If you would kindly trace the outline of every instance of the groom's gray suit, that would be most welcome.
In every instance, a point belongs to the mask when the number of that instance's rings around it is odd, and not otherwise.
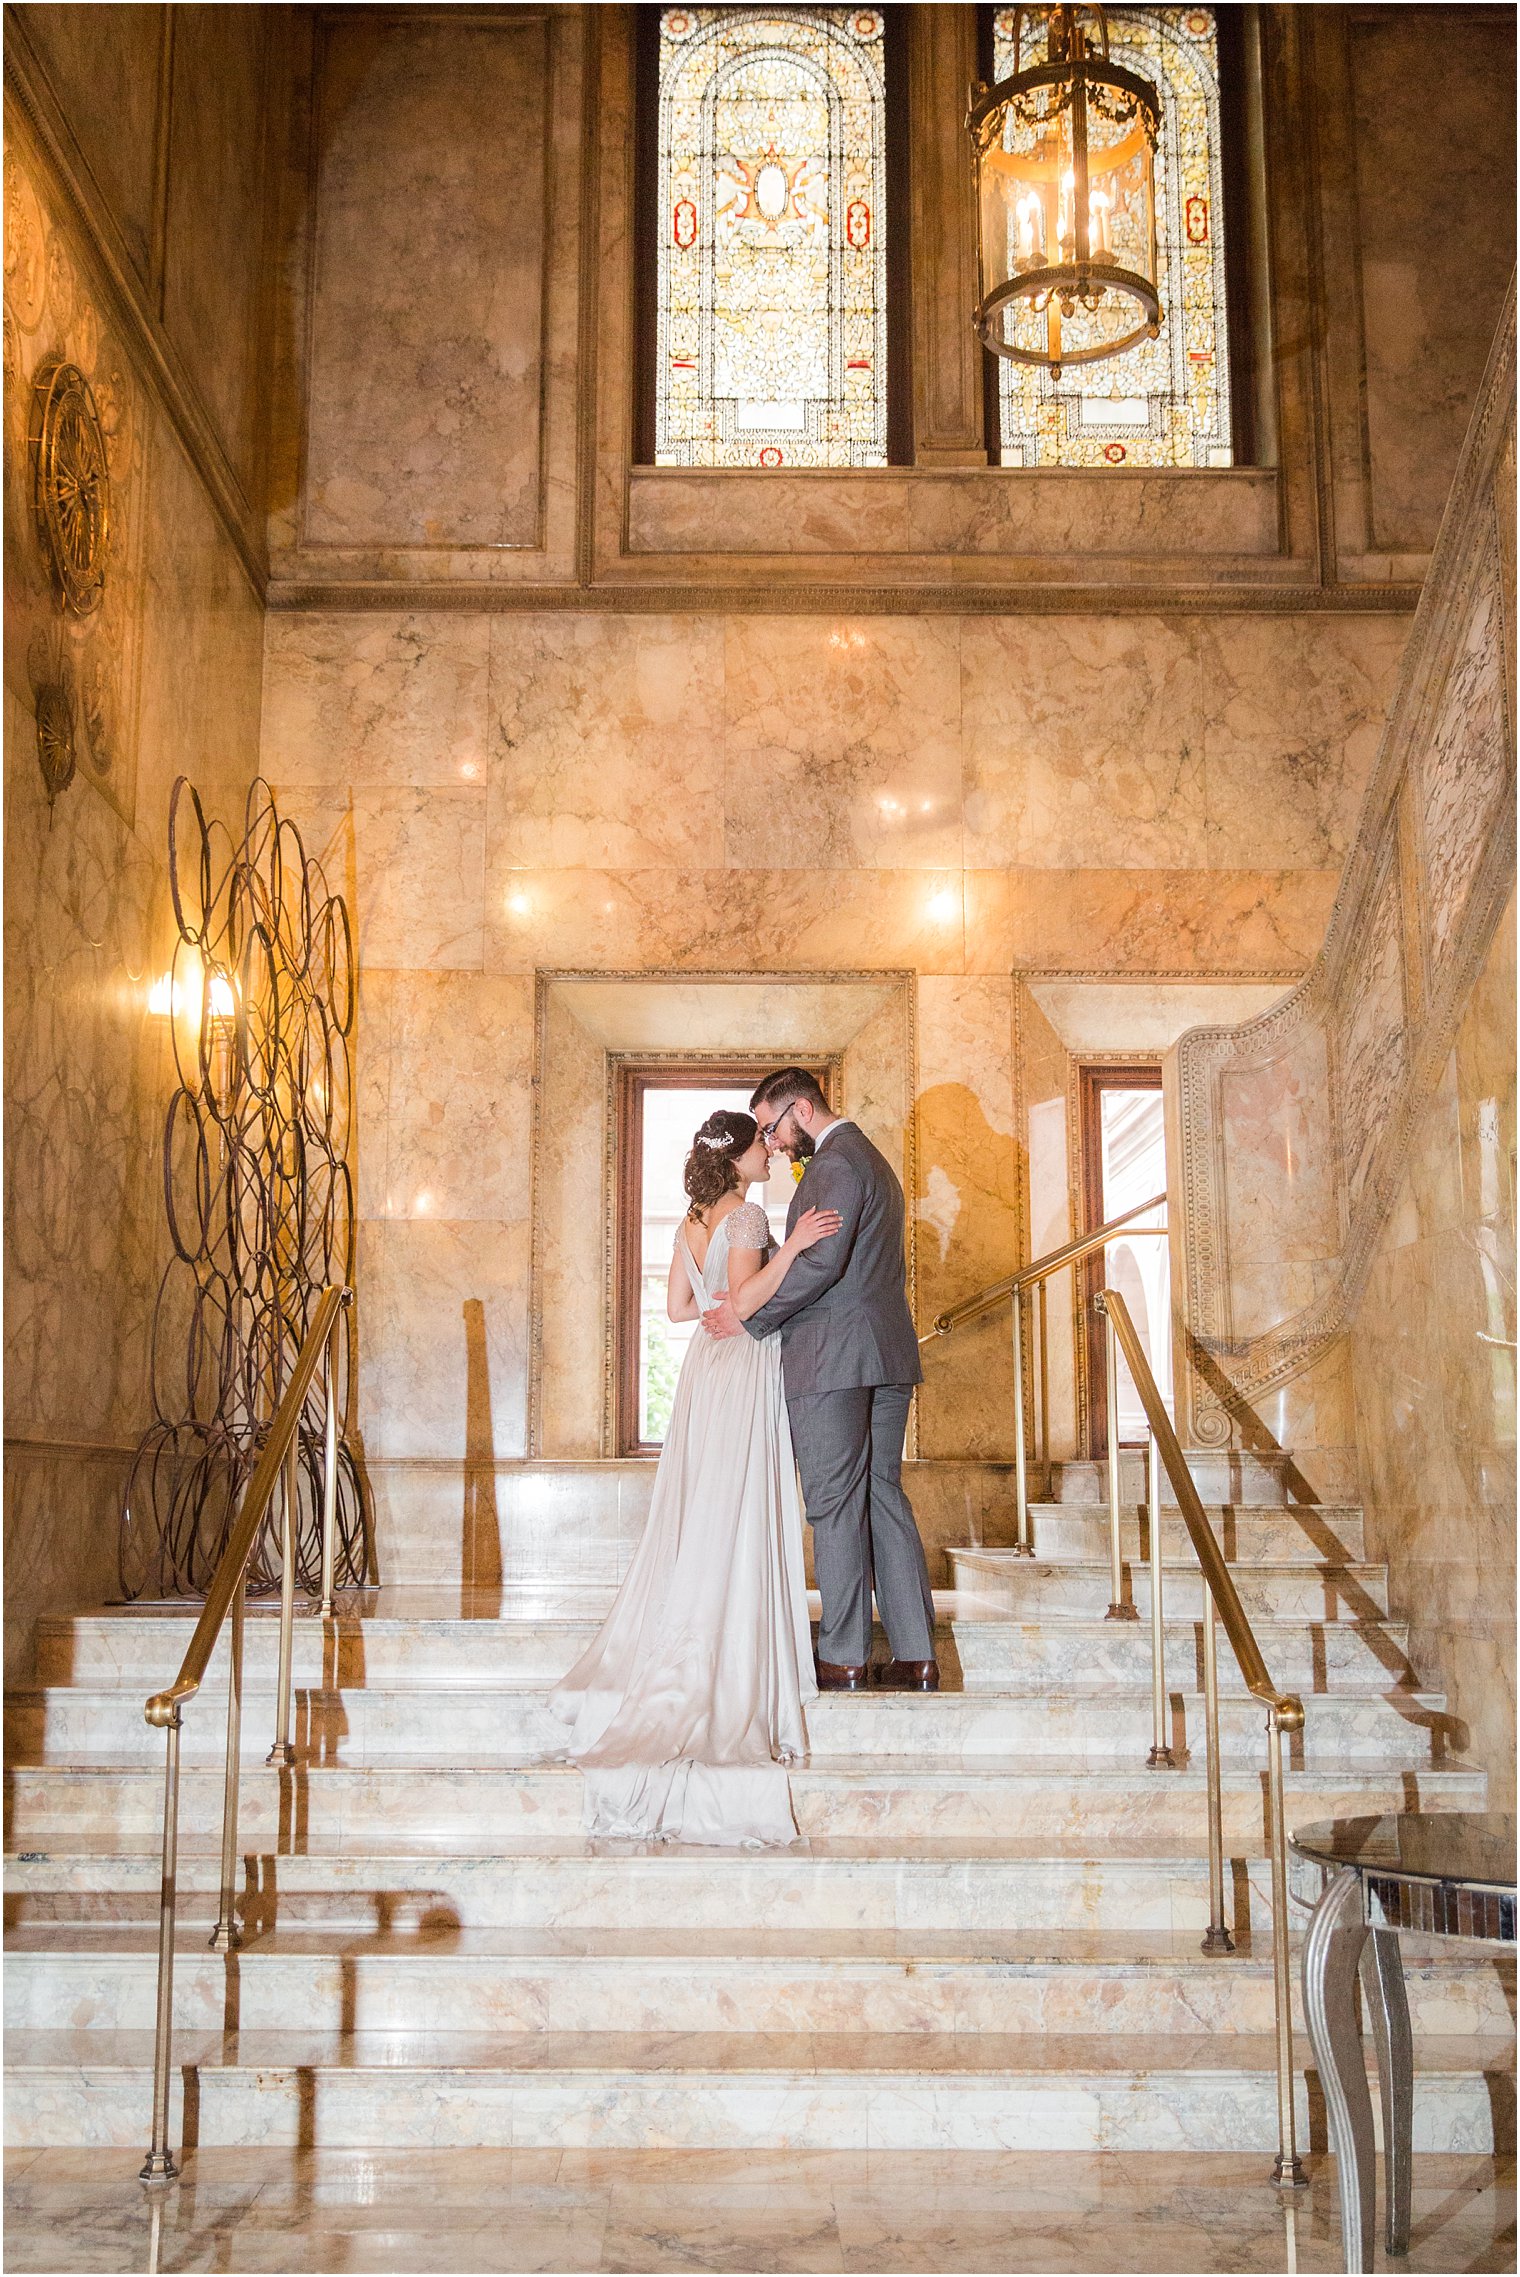
[[[933,1658],[933,1609],[923,1547],[901,1480],[901,1459],[912,1388],[923,1376],[905,1290],[904,1201],[901,1186],[882,1155],[853,1123],[836,1122],[824,1135],[793,1195],[787,1231],[805,1209],[817,1206],[840,1212],[840,1230],[796,1257],[779,1291],[744,1324],[757,1339],[780,1329],[788,1411],[808,1520],[814,1529],[815,1568],[822,1606],[817,1655],[822,1662],[862,1666],[870,1659],[872,1586],[894,1660],[923,1662]]]

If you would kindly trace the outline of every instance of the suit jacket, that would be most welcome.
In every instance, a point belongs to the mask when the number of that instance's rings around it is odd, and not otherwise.
[[[788,1233],[804,1210],[817,1206],[840,1211],[840,1231],[796,1257],[779,1291],[744,1324],[757,1339],[780,1329],[787,1397],[886,1384],[914,1384],[922,1380],[918,1344],[905,1292],[904,1199],[901,1187],[884,1157],[854,1124],[844,1123],[814,1155],[797,1186],[788,1213]]]

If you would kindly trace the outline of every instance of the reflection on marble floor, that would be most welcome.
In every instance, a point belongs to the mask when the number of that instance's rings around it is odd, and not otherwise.
[[[1334,2271],[1341,2267],[1333,2169],[1324,2158],[1311,2159],[1312,2189],[1290,2202],[1271,2189],[1260,2155],[616,2151],[292,2152],[235,2149],[187,2155],[183,2177],[162,2198],[158,2269],[282,2272],[812,2272],[1177,2272]],[[137,2153],[96,2149],[6,2152],[5,2269],[16,2272],[146,2271],[154,2265],[147,2200],[136,2183]],[[1515,2270],[1515,2162],[1484,2157],[1432,2155],[1416,2158],[1411,2254],[1377,2268],[1414,2272]]]

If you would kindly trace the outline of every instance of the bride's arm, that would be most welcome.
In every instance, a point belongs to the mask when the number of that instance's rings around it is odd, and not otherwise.
[[[672,1255],[667,1284],[667,1317],[674,1322],[698,1319],[699,1311],[692,1285],[681,1254],[681,1237],[678,1232]]]
[[[776,1293],[797,1257],[807,1249],[836,1233],[841,1222],[837,1210],[811,1209],[803,1213],[792,1232],[767,1265],[761,1265],[761,1251],[754,1249],[731,1248],[729,1256],[729,1297],[740,1320],[746,1320]]]

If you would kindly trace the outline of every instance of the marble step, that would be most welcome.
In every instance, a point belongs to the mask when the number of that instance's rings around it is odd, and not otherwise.
[[[181,1931],[174,1975],[176,2028],[282,2031],[296,2017],[307,2030],[402,2030],[425,2018],[431,2031],[488,2031],[1268,2033],[1275,2023],[1270,1938],[1244,1934],[1234,1955],[1203,1956],[1196,1922],[1185,1932],[1135,1928],[1120,1937],[1089,1928],[921,1930],[800,1926],[784,1929],[464,1929],[427,1936],[396,1919],[388,1931],[360,1941],[315,1930],[281,1929],[255,1936],[233,1959],[207,1951],[204,1928]],[[4,1980],[5,2029],[150,2030],[156,2009],[156,1931],[44,1925],[9,1932]],[[1514,1961],[1406,1942],[1404,1967],[1415,2033],[1503,2035],[1513,2025]],[[1295,2027],[1303,2030],[1295,1970]]]
[[[1054,1616],[1042,1622],[997,1618],[956,1621],[949,1642],[961,1680],[968,1690],[1017,1680],[1025,1684],[1149,1686],[1152,1643],[1148,1621]],[[1407,1655],[1408,1629],[1406,1622],[1262,1622],[1253,1627],[1258,1644],[1277,1683],[1308,1698],[1328,1692],[1416,1688]],[[1202,1622],[1166,1620],[1163,1647],[1169,1679],[1196,1690],[1202,1683]],[[1222,1629],[1217,1630],[1221,1686],[1227,1691],[1242,1689],[1235,1658]]]
[[[1203,1851],[1206,1787],[1201,1764],[1154,1772],[1079,1758],[963,1757],[941,1759],[819,1754],[790,1774],[794,1811],[804,1837],[851,1839],[879,1836],[1047,1839],[1081,1834],[1090,1847]],[[361,1766],[316,1762],[285,1770],[245,1764],[240,1779],[239,1845],[275,1854],[374,1855],[414,1843],[430,1852],[478,1851],[484,1828],[494,1848],[580,1828],[583,1785],[573,1766],[520,1761],[455,1763],[394,1759]],[[16,1764],[7,1778],[6,1846],[10,1854],[104,1851],[157,1855],[163,1803],[162,1766],[104,1756],[71,1764]],[[1485,1772],[1472,1764],[1391,1768],[1360,1761],[1322,1759],[1286,1773],[1288,1827],[1336,1817],[1410,1810],[1483,1809],[1488,1789]],[[1226,1763],[1221,1781],[1226,1843],[1255,1854],[1265,1842],[1265,1769]],[[224,1780],[220,1768],[190,1764],[181,1772],[179,1813],[185,1850],[219,1848]]]
[[[956,1589],[979,1596],[986,1606],[1025,1620],[1070,1614],[1101,1618],[1109,1604],[1111,1583],[1106,1563],[1022,1557],[1012,1550],[951,1547],[948,1553]],[[1389,1616],[1385,1565],[1305,1563],[1233,1567],[1233,1580],[1250,1621],[1383,1621]],[[1204,1585],[1195,1560],[1163,1564],[1163,1607],[1169,1617],[1196,1620],[1202,1616]],[[1149,1574],[1147,1565],[1132,1560],[1124,1566],[1125,1599],[1147,1619],[1149,1614]]]
[[[1149,1687],[1121,1691],[1098,1682],[1091,1687],[1016,1690],[1010,1685],[917,1696],[878,1691],[823,1695],[806,1710],[810,1742],[821,1753],[1059,1755],[1145,1763],[1153,1733]],[[438,1685],[295,1692],[293,1734],[299,1758],[360,1762],[376,1757],[559,1753],[566,1735],[545,1706],[546,1686],[454,1689]],[[1347,1691],[1315,1696],[1293,1758],[1310,1762],[1322,1754],[1398,1764],[1430,1762],[1456,1752],[1458,1729],[1438,1693]],[[7,1695],[7,1755],[13,1761],[61,1758],[105,1748],[142,1761],[162,1757],[163,1735],[145,1723],[138,1693],[78,1686]],[[184,1718],[181,1760],[210,1763],[225,1750],[225,1692],[212,1680]],[[1202,1701],[1192,1664],[1168,1671],[1168,1742],[1178,1754],[1202,1745]],[[1263,1758],[1263,1708],[1243,1693],[1225,1691],[1221,1700],[1221,1743],[1227,1758],[1250,1762]],[[270,1701],[245,1695],[243,1753],[257,1763],[268,1750]]]
[[[1365,1562],[1364,1522],[1361,1510],[1341,1507],[1262,1509],[1248,1507],[1219,1509],[1208,1511],[1211,1528],[1227,1560],[1233,1565],[1326,1563],[1332,1566]],[[1060,1505],[1035,1506],[1031,1514],[1036,1558],[1059,1563],[1099,1562],[1107,1566],[1110,1556],[1110,1521],[1106,1503],[1100,1508]],[[1120,1538],[1122,1559],[1131,1563],[1149,1559],[1149,1521],[1137,1507],[1121,1509]],[[1163,1562],[1173,1564],[1197,1562],[1183,1518],[1163,1512],[1161,1531]]]
[[[1090,1843],[1027,1845],[1008,1838],[814,1838],[781,1852],[593,1842],[569,1828],[558,1835],[525,1830],[507,1847],[476,1855],[412,1853],[281,1857],[243,1849],[237,1905],[251,1932],[317,1924],[363,1937],[383,1931],[430,1937],[483,1928],[633,1926],[875,1928],[930,1927],[948,1934],[982,1928],[1083,1929],[1116,1935],[1203,1928],[1207,1920],[1206,1867],[1202,1855],[1095,1854]],[[149,1853],[102,1853],[9,1860],[6,1877],[7,1928],[157,1922],[159,1861]],[[219,1855],[181,1854],[179,1887],[186,1918],[211,1924],[217,1912]],[[1265,1918],[1266,1861],[1241,1857],[1230,1868],[1232,1919],[1243,1929]]]
[[[1297,1475],[1289,1455],[1264,1455],[1241,1451],[1214,1451],[1187,1450],[1188,1470],[1202,1503],[1262,1508],[1296,1506],[1292,1489]],[[1043,1475],[1039,1466],[1033,1468],[1031,1491],[1043,1484],[1041,1500],[1061,1504],[1103,1504],[1106,1508],[1109,1492],[1107,1462],[1081,1459],[1054,1461]],[[1140,1450],[1124,1450],[1120,1458],[1121,1500],[1138,1505],[1146,1496],[1146,1461]],[[1175,1495],[1163,1468],[1161,1499],[1164,1507],[1175,1507]]]
[[[1276,2141],[1274,2047],[1266,2035],[1083,2035],[447,2034],[298,2035],[290,2032],[178,2035],[170,2139],[184,2138],[186,2089],[193,2095],[195,2138],[201,2146],[321,2144],[323,2148],[661,2146],[838,2149],[1273,2150]],[[8,2042],[7,2142],[19,2147],[63,2142],[134,2147],[144,2142],[151,2097],[151,2035],[21,2031]],[[1487,2152],[1513,2109],[1512,2043],[1427,2038],[1416,2045],[1413,2139],[1416,2152]],[[1321,2098],[1300,2050],[1296,2096],[1302,2141]]]
[[[293,1632],[293,1681],[303,1689],[399,1684],[498,1685],[505,1681],[558,1680],[591,1643],[599,1625],[595,1618],[340,1617],[333,1625],[299,1617]],[[936,1622],[936,1649],[947,1682],[1054,1681],[1149,1683],[1150,1629],[1144,1624],[1075,1616],[1022,1623],[995,1609],[983,1614],[965,1594],[951,1601],[965,1608]],[[178,1665],[194,1627],[191,1614],[82,1615],[39,1624],[39,1689],[75,1685],[137,1692],[143,1701]],[[1259,1623],[1258,1644],[1280,1683],[1307,1691],[1412,1684],[1404,1622],[1318,1621]],[[262,1612],[247,1625],[244,1697],[272,1696],[278,1649],[277,1622]],[[1201,1623],[1167,1622],[1167,1663],[1201,1681]],[[1220,1631],[1222,1681],[1237,1688],[1234,1657]],[[888,1658],[884,1637],[877,1635],[876,1659]],[[212,1672],[222,1683],[220,1650]]]

